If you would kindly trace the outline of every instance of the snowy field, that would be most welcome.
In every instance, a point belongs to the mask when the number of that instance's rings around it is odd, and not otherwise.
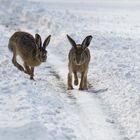
[[[75,0],[68,1],[60,0],[0,0],[0,140],[140,140],[140,7],[140,1],[136,0],[118,0]],[[8,41],[10,37],[14,32],[20,30],[29,32],[32,34],[39,33],[43,40],[50,34],[52,35],[51,41],[48,47],[48,60],[35,69],[35,81],[31,81],[27,75],[18,70],[11,62],[12,54],[8,49]],[[67,33],[79,43],[88,35],[92,35],[93,39],[89,48],[91,52],[91,60],[88,75],[88,79],[90,87],[88,91],[79,91],[77,87],[71,91],[67,91],[68,53],[71,47],[66,37]]]

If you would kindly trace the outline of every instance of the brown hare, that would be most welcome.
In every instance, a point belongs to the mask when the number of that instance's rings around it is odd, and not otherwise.
[[[48,36],[45,40],[42,47],[42,41],[40,35],[38,34],[35,35],[35,38],[30,34],[26,32],[19,31],[14,33],[9,40],[9,42],[8,46],[10,50],[11,51],[13,52],[13,56],[12,61],[13,63],[19,70],[24,72],[30,75],[30,79],[34,80],[34,67],[35,67],[41,64],[41,63],[46,61],[47,57],[47,53],[46,48],[50,41],[51,35]],[[22,59],[24,63],[24,67],[17,62],[16,57],[18,54]]]
[[[72,82],[72,72],[74,75],[74,85],[78,85],[79,84],[78,79],[77,73],[80,73],[81,75],[81,80],[79,88],[79,90],[86,90],[88,89],[87,84],[87,77],[88,67],[90,60],[90,52],[88,48],[89,45],[92,39],[92,36],[90,35],[85,38],[82,43],[83,44],[76,44],[74,40],[68,35],[67,36],[67,37],[72,46],[72,47],[69,53],[69,62],[68,66],[69,70],[68,75],[68,90],[69,90],[73,89]]]

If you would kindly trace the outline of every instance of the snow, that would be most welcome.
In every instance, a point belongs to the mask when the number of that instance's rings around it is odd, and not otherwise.
[[[0,98],[0,140],[58,140],[140,140],[140,62],[140,53],[139,49],[140,43],[140,19],[139,15],[140,11],[139,7],[140,3],[138,0],[126,0],[122,1],[108,0],[107,1],[101,0],[79,0],[73,1],[55,0],[51,1],[39,0],[16,0],[12,1],[8,0],[1,0],[0,11]],[[31,81],[27,75],[17,70],[11,62],[12,54],[8,49],[8,40],[13,33],[19,30],[27,31],[32,34],[39,33],[43,40],[50,34],[52,35],[51,42],[47,48],[48,52],[48,59],[46,63],[42,63],[39,67],[35,68],[35,81]],[[71,47],[66,37],[66,33],[73,37],[77,43],[81,43],[86,36],[90,34],[94,37],[89,48],[91,52],[91,60],[88,75],[88,79],[90,86],[89,91],[79,91],[77,86],[73,91],[67,91],[68,53]]]

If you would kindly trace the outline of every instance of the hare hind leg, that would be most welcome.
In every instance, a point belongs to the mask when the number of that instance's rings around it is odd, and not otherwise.
[[[17,52],[13,51],[13,55],[12,62],[14,65],[15,66],[21,71],[24,71],[24,69],[21,65],[17,63],[16,57],[16,53]]]

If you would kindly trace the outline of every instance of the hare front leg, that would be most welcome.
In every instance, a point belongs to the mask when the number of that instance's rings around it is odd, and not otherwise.
[[[87,73],[86,72],[82,72],[81,75],[81,80],[79,90],[87,90]]]
[[[14,65],[15,66],[21,71],[24,71],[24,69],[21,65],[17,63],[16,57],[16,53],[17,52],[13,51],[13,55],[12,62]]]
[[[73,89],[72,82],[72,73],[70,71],[68,74],[68,90],[72,90]]]
[[[78,85],[78,81],[77,72],[76,71],[72,72],[74,73],[74,85]]]
[[[33,80],[34,80],[33,75],[34,77],[34,67],[29,67],[26,62],[24,62],[25,72],[25,73],[30,75],[30,79]]]
[[[34,80],[34,67],[31,67],[30,79],[33,80]]]
[[[25,73],[30,75],[31,74],[31,70],[29,66],[28,66],[26,62],[24,62],[25,72]]]
[[[88,89],[87,82],[87,75],[86,73],[84,80],[84,89],[87,90]]]

